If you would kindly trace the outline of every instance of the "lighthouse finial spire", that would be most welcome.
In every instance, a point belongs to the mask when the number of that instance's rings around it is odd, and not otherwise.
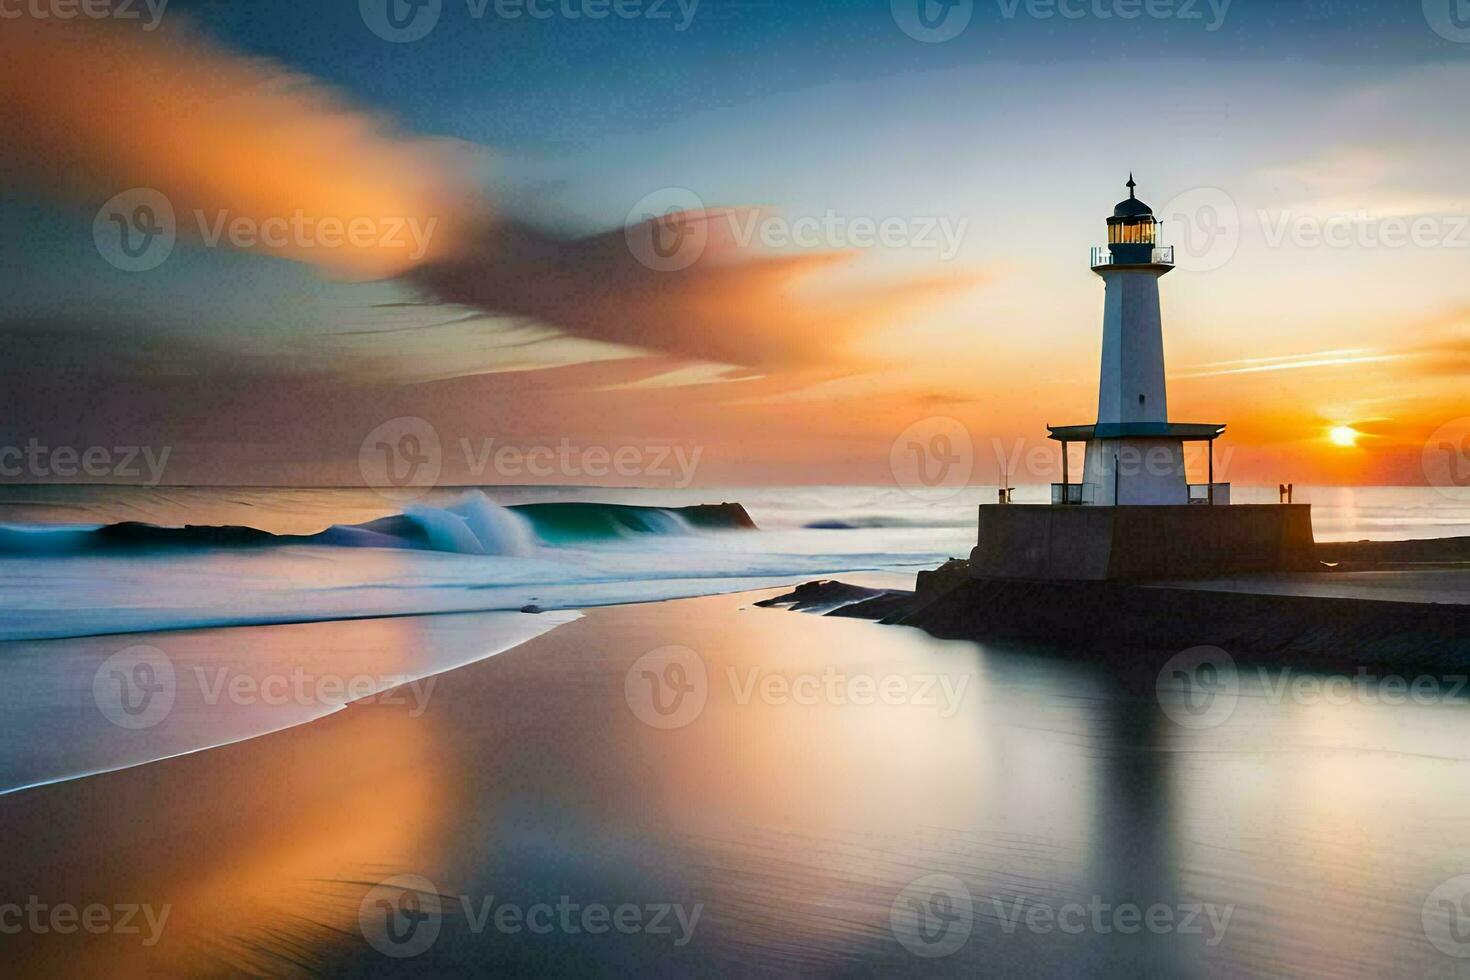
[[[1126,185],[1128,187],[1130,194],[1130,199],[1135,199],[1135,194],[1134,190],[1137,186],[1131,171],[1129,179]]]

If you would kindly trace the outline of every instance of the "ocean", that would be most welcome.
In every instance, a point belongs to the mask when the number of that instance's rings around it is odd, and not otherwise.
[[[444,488],[407,503],[368,490],[11,485],[0,489],[0,731],[0,792],[183,753],[288,727],[339,710],[347,701],[505,651],[594,607],[753,590],[835,575],[909,588],[915,572],[968,552],[975,538],[975,505],[993,499],[994,490],[925,496],[882,487],[725,488],[666,491],[572,487]],[[1300,488],[1295,499],[1313,503],[1318,540],[1470,535],[1470,505],[1425,488]],[[117,721],[96,710],[102,686],[121,669],[171,672],[181,703],[166,723],[121,738]],[[276,698],[222,698],[221,677],[255,684],[296,674],[341,681],[339,690]],[[742,503],[758,529],[741,528],[722,511],[695,521],[681,507],[724,502]],[[178,531],[148,538],[125,521],[170,528],[226,526],[255,529],[259,534]],[[367,626],[400,617],[391,644]],[[1274,491],[1235,491],[1238,501],[1274,500]],[[1047,487],[1018,490],[1017,502],[1045,500]]]
[[[736,591],[817,576],[863,571],[909,573],[967,553],[974,544],[976,504],[992,501],[993,490],[922,495],[882,486],[657,490],[568,487],[443,488],[406,503],[364,489],[171,488],[14,485],[0,488],[0,641],[441,612],[573,608]],[[1295,500],[1312,504],[1318,541],[1444,537],[1470,534],[1470,500],[1429,488],[1303,488]],[[266,532],[245,545],[180,535],[166,543],[117,538],[123,521],[162,526],[237,526]],[[743,504],[759,530],[691,524],[676,508],[729,501]],[[547,503],[587,505],[570,524],[536,508]],[[1234,497],[1241,503],[1275,501],[1275,490],[1239,488]],[[1046,501],[1047,487],[1018,489],[1017,503]],[[386,520],[391,534],[363,533],[360,525]]]

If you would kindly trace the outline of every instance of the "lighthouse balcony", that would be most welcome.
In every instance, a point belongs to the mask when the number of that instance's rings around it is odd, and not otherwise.
[[[1140,245],[1131,245],[1126,247],[1139,249],[1137,256],[1130,255],[1120,258],[1113,250],[1114,246],[1102,245],[1091,247],[1091,267],[1096,268],[1113,265],[1155,265],[1172,266],[1176,263],[1174,246],[1155,246],[1150,248]]]

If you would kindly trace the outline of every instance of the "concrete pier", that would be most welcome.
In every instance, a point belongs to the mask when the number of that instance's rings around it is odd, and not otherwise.
[[[1216,506],[1099,506],[989,505],[979,507],[978,544],[971,554],[970,571],[972,578],[1056,581],[1097,581],[1208,577],[1243,572],[1303,571],[1317,569],[1309,505],[1272,505]]]

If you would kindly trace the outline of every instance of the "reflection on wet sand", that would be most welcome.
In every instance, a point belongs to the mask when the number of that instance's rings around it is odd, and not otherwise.
[[[641,973],[838,971],[1013,976],[1334,973],[1365,975],[1453,966],[1427,942],[1419,920],[1425,897],[1441,880],[1469,869],[1470,802],[1451,788],[1465,765],[1463,704],[1397,708],[1277,703],[1248,683],[1232,716],[1213,729],[1179,727],[1153,699],[1153,680],[1031,651],[936,641],[914,631],[750,608],[751,597],[712,598],[599,610],[511,652],[444,675],[427,712],[366,704],[290,731],[211,752],[4,798],[19,846],[5,858],[4,893],[70,901],[167,901],[175,906],[162,942],[143,949],[132,936],[18,936],[19,963],[59,973],[81,969],[291,972],[518,970]],[[376,885],[405,874],[427,883],[406,909],[418,914],[437,899],[434,939],[411,958],[389,959],[357,915]],[[543,933],[496,911],[673,906],[700,913],[691,937],[649,928],[594,930],[572,911]],[[694,707],[648,716],[631,674],[679,681]],[[1192,928],[1130,929],[1114,910],[1162,908],[1179,920],[1197,905],[1222,914],[1193,913]],[[705,686],[696,691],[694,661],[673,673],[641,669],[646,655],[673,645],[697,656]]]
[[[437,722],[409,716],[407,707],[371,703],[352,707],[299,735],[300,729],[142,767],[24,792],[1,800],[11,832],[2,872],[4,896],[35,896],[48,906],[145,903],[168,912],[160,942],[146,947],[147,934],[31,932],[5,937],[6,959],[26,973],[117,976],[220,972],[279,973],[318,963],[321,954],[355,933],[362,883],[402,867],[420,867],[442,846],[445,816],[461,805],[437,760]]]

